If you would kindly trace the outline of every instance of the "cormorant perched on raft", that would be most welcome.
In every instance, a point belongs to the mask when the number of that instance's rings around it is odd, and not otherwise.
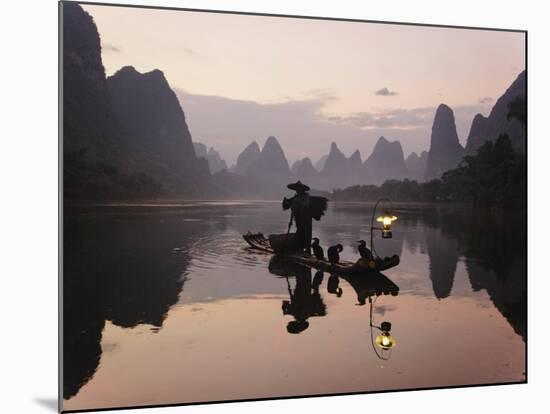
[[[328,248],[327,253],[329,262],[332,263],[339,263],[340,257],[339,253],[343,251],[343,247],[341,244],[337,244]]]
[[[319,239],[315,237],[314,239],[313,237],[313,242],[311,246],[313,251],[313,253],[318,260],[325,260],[324,256],[324,252],[322,247],[321,247],[319,243]]]
[[[359,243],[358,250],[361,257],[367,260],[372,260],[373,258],[372,252],[366,245],[366,244],[365,240],[361,240],[357,242]]]

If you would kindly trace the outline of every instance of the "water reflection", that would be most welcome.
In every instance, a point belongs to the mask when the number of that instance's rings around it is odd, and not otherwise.
[[[435,227],[427,227],[424,232],[427,250],[429,258],[429,272],[434,294],[439,299],[447,298],[451,293],[458,261],[458,244],[456,240],[449,237],[439,229]]]
[[[396,340],[391,334],[392,324],[388,321],[384,321],[378,326],[374,321],[373,309],[376,298],[374,300],[369,296],[370,324],[370,336],[373,349],[377,357],[382,360],[389,360],[391,356],[393,348],[396,346]],[[374,333],[375,329],[380,331],[375,340]]]
[[[101,344],[102,332],[107,320],[123,328],[132,328],[140,324],[151,325],[151,332],[157,332],[161,329],[169,308],[176,303],[186,279],[186,271],[191,259],[187,251],[194,241],[210,229],[210,225],[203,222],[186,222],[184,232],[177,224],[177,218],[169,215],[99,215],[87,213],[68,212],[64,224],[64,237],[63,352],[64,398],[68,399],[77,394],[80,388],[90,380],[99,365],[102,352]],[[181,246],[179,254],[173,254],[173,246]]]
[[[308,318],[315,316],[326,316],[327,312],[325,304],[319,290],[324,278],[324,273],[320,270],[316,272],[313,281],[311,275],[312,271],[309,267],[297,264],[281,256],[272,256],[269,265],[269,272],[280,277],[285,277],[290,300],[283,300],[282,305],[283,315],[291,315],[295,319],[287,324],[287,332],[294,334],[300,333],[309,327]],[[388,295],[397,296],[400,288],[391,280],[379,272],[362,274],[340,275],[331,274],[327,283],[327,293],[334,293],[338,298],[342,296],[343,290],[339,286],[340,278],[344,279],[353,289],[357,298],[357,305],[361,306],[365,305],[367,300],[372,304],[372,298],[382,295]],[[289,278],[295,278],[295,288],[292,289]]]
[[[340,280],[338,276],[334,274],[331,274],[327,282],[327,292],[333,294],[334,294],[339,298],[342,296],[343,292],[342,288],[340,288],[339,283],[340,285]]]
[[[380,255],[402,254],[404,245],[407,253],[428,255],[429,275],[434,296],[440,300],[451,296],[459,261],[464,261],[472,292],[485,290],[500,313],[506,318],[517,334],[526,340],[526,217],[524,212],[485,210],[452,206],[400,206],[395,210],[400,219],[392,240],[376,242],[376,246]],[[370,215],[372,205],[337,205],[333,206],[341,220],[350,221],[354,219],[359,223],[351,238],[358,236],[359,228],[365,230],[365,221]],[[418,291],[417,287],[405,285],[405,290]],[[409,263],[401,261],[400,268],[404,269]]]
[[[365,304],[381,295],[400,295],[394,303],[374,306],[373,311],[380,321],[394,318],[398,310],[406,306],[434,320],[457,309],[456,298],[473,299],[462,307],[475,316],[482,306],[497,310],[518,335],[525,341],[526,325],[525,218],[521,215],[476,211],[454,207],[396,206],[399,219],[391,240],[376,240],[376,249],[381,256],[401,255],[401,265],[383,274],[373,274],[366,278],[317,272],[264,255],[244,251],[241,236],[249,230],[279,233],[286,230],[279,204],[199,205],[189,203],[185,207],[135,209],[130,207],[85,209],[64,214],[64,398],[78,406],[79,391],[88,383],[92,383],[109,344],[102,343],[102,336],[114,325],[128,332],[142,333],[140,325],[151,338],[149,352],[155,352],[155,338],[161,337],[176,305],[222,303],[227,299],[246,297],[276,298],[277,321],[287,324],[263,327],[281,332],[296,346],[315,346],[306,342],[316,336],[327,341],[318,347],[337,346],[328,332],[324,338],[319,331],[340,323],[368,329],[368,318],[354,318]],[[340,243],[344,245],[343,260],[357,259],[356,240],[367,239],[370,216],[369,206],[334,205],[314,232],[324,246]],[[398,325],[400,357],[414,359],[421,350],[413,345],[418,340],[402,320]],[[228,331],[237,346],[242,332],[236,329]],[[148,355],[136,354],[133,364],[139,368]],[[203,320],[206,327],[215,326],[219,321],[213,317]],[[175,341],[174,361],[185,346]],[[245,360],[235,361],[235,367],[247,364]],[[461,313],[451,316],[460,323]],[[442,326],[442,338],[450,333]],[[446,345],[443,341],[438,347],[442,353]],[[185,330],[185,319],[178,329]]]
[[[308,318],[326,316],[326,306],[319,292],[319,287],[322,282],[323,276],[323,272],[317,272],[313,281],[311,275],[311,268],[295,264],[286,260],[283,257],[275,256],[270,260],[269,267],[269,271],[273,274],[286,278],[289,300],[283,300],[281,306],[283,315],[290,315],[295,319],[288,322],[286,328],[288,333],[293,334],[298,334],[306,330],[309,326]],[[293,289],[289,280],[289,276],[295,278],[295,287]]]
[[[430,265],[430,276],[435,296],[441,299],[450,296],[459,259],[463,257],[470,282],[471,291],[476,292],[486,290],[494,305],[525,342],[526,336],[526,220],[524,213],[451,208],[447,209],[424,210],[419,213],[406,214],[405,228],[412,226],[416,229],[420,220],[424,225],[425,246],[417,232],[405,231],[404,236],[408,244],[417,246],[428,253]]]
[[[374,296],[387,295],[397,296],[399,292],[399,287],[387,277],[380,272],[373,273],[366,274],[342,275],[341,277],[348,282],[348,283],[355,291],[357,299],[357,305],[361,306],[365,305],[366,301]]]

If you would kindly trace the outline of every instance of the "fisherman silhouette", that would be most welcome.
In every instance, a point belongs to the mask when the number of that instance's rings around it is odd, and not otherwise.
[[[301,267],[296,269],[296,285],[293,293],[289,286],[290,300],[283,300],[282,305],[282,310],[284,315],[290,314],[294,317],[293,321],[288,322],[287,327],[287,331],[293,334],[297,334],[303,331],[309,327],[309,323],[307,319],[312,316],[326,316],[326,306],[323,302],[318,290],[321,281],[316,273],[316,287],[312,284],[310,267]]]
[[[366,242],[365,240],[361,240],[356,243],[359,243],[358,250],[359,253],[361,257],[367,260],[372,260],[373,258],[372,251],[366,246]]]
[[[322,247],[321,247],[319,243],[319,239],[315,237],[314,239],[313,237],[313,242],[311,246],[313,250],[313,253],[318,260],[325,260],[324,256],[324,252]]]
[[[300,252],[304,252],[311,255],[312,222],[312,217],[310,211],[310,196],[308,192],[310,190],[309,186],[297,181],[286,186],[297,193],[290,200],[285,197],[283,201],[283,208],[286,209],[291,208],[291,215],[289,225],[289,231],[294,219],[296,226],[296,246]]]
[[[328,248],[327,253],[328,259],[330,263],[339,263],[340,259],[340,257],[339,253],[343,251],[343,247],[341,244],[337,244]]]
[[[326,198],[317,196],[310,196],[308,192],[310,187],[298,181],[295,183],[288,184],[287,188],[293,190],[297,193],[289,199],[284,197],[282,205],[284,210],[291,209],[291,215],[287,235],[289,234],[293,221],[296,223],[296,231],[294,244],[295,250],[311,256],[312,224],[312,219],[320,220],[326,210],[328,201]]]
[[[341,297],[343,292],[341,288],[339,286],[339,278],[337,275],[331,274],[327,282],[327,289],[328,293],[335,294],[336,294],[337,297]]]

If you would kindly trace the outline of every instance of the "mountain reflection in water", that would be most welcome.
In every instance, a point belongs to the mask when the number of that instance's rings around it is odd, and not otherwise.
[[[379,255],[400,254],[402,264],[381,274],[399,287],[399,296],[382,296],[374,310],[377,315],[393,320],[400,344],[376,381],[352,371],[344,361],[351,357],[374,370],[378,365],[361,342],[368,343],[368,308],[357,306],[367,298],[361,281],[312,271],[302,267],[277,269],[270,255],[247,251],[240,235],[250,230],[266,234],[285,232],[286,217],[278,203],[189,203],[166,206],[105,206],[66,208],[64,214],[63,364],[65,409],[70,409],[296,395],[500,382],[523,381],[526,323],[525,222],[523,216],[492,212],[476,212],[458,207],[397,206],[393,240],[375,239]],[[341,242],[344,246],[343,259],[357,258],[356,240],[367,239],[371,205],[333,204],[322,221],[314,224],[314,233],[324,247]],[[189,384],[186,394],[174,387],[171,368],[176,379],[184,373],[192,378],[205,376],[214,382],[236,377],[243,385],[212,387],[206,396]],[[254,385],[237,375],[249,369],[251,354],[262,351],[269,362],[282,361],[280,377],[275,369],[270,378],[256,377]],[[231,373],[220,372],[214,365],[193,365],[208,349],[225,340],[235,344],[225,357],[232,361]],[[320,383],[315,368],[303,365],[307,358],[305,350],[342,363],[331,368],[337,381]],[[130,374],[122,375],[125,369],[158,381],[156,394],[144,396]],[[476,353],[477,365],[465,364],[445,374],[435,370],[440,358],[472,361],[472,352]],[[492,336],[491,348],[484,344],[470,349],[469,337],[478,335],[476,321],[483,320],[483,335]],[[250,331],[261,337],[276,335],[271,352],[260,342],[251,344]],[[247,321],[246,335],[239,324],[229,331],[227,325],[235,316]],[[289,369],[299,369],[304,381],[288,384]],[[147,363],[148,357],[170,360],[164,368],[159,360],[159,373]],[[426,334],[439,348],[427,349]],[[178,365],[182,353],[190,353],[189,359]],[[462,344],[448,343],[451,337],[461,338]],[[503,318],[512,330],[505,329],[499,321]],[[281,351],[288,341],[292,349]],[[222,356],[209,355],[211,362]],[[114,369],[124,361],[124,369]],[[124,350],[140,346],[131,353]],[[196,349],[190,343],[203,344]],[[196,387],[209,387],[203,382]]]

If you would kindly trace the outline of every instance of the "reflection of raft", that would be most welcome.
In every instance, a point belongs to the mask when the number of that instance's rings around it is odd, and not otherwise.
[[[360,274],[369,272],[379,272],[397,266],[400,261],[399,256],[395,255],[388,258],[368,261],[361,258],[355,263],[343,260],[336,264],[331,263],[325,260],[319,260],[312,256],[307,256],[297,253],[290,253],[283,255],[289,260],[295,263],[321,270],[331,273],[344,275],[349,274]],[[274,249],[270,240],[275,239],[271,235],[269,240],[261,233],[250,233],[250,232],[242,237],[252,248],[271,253],[281,253],[281,249]]]
[[[371,296],[388,295],[397,296],[399,292],[399,287],[391,280],[383,274],[378,272],[369,273],[369,277],[365,278],[358,274],[342,275],[342,278],[350,284],[357,294],[358,299],[361,304],[364,303],[365,299]]]
[[[371,296],[388,295],[397,296],[399,292],[399,287],[391,280],[380,272],[369,272],[368,278],[359,273],[347,274],[335,274],[348,282],[355,291],[361,304],[366,299]],[[269,266],[270,273],[283,277],[294,277],[303,273],[308,268],[295,262],[287,256],[274,255],[270,261]]]

